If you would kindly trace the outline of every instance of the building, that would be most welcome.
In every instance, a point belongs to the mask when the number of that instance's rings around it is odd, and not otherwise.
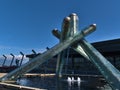
[[[99,70],[95,67],[93,63],[92,63],[88,60],[87,60],[78,53],[71,49],[68,49],[69,55],[67,52],[66,55],[65,62],[63,68],[62,73],[67,73],[82,74],[100,74]],[[111,40],[96,42],[91,44],[108,60],[119,70],[120,70],[120,39],[113,39],[115,40]],[[48,60],[37,68],[33,70],[34,72],[47,73],[53,73],[55,72],[57,60],[57,56],[54,56],[52,59]],[[30,60],[31,59],[35,57],[41,53],[37,53],[39,54],[34,54],[26,55],[26,58],[27,56]]]

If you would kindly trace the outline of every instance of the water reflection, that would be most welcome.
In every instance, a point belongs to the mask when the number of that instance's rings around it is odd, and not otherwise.
[[[72,83],[72,79],[69,77],[67,78],[68,86],[71,87]]]
[[[86,78],[80,77],[68,77],[58,78],[55,76],[44,76],[46,77],[42,77],[26,78],[22,78],[17,81],[17,84],[28,86],[33,87],[44,89],[53,90],[112,90],[109,85],[105,82],[104,82],[97,78],[91,78],[91,77],[84,79]]]
[[[78,76],[76,80],[75,81],[74,77],[68,77],[67,79],[69,90],[70,90],[71,87],[74,86],[74,82],[75,84],[76,82],[79,89],[80,90],[81,78],[79,77]]]
[[[80,86],[81,82],[80,76],[79,78],[78,76],[76,81],[73,76],[71,79],[69,76],[67,80],[68,84],[68,90],[72,90],[74,88],[74,84],[77,84],[76,88],[77,86],[78,88],[78,90],[80,90]]]

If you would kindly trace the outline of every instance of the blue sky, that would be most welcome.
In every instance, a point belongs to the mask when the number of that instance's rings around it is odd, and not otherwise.
[[[56,28],[61,29],[61,25],[63,18],[67,16],[72,13],[76,13],[79,17],[79,28],[81,29],[91,24],[96,23],[97,25],[97,30],[86,38],[89,42],[93,42],[106,40],[120,38],[120,0],[0,0],[0,55],[5,54],[11,54],[9,53],[18,54],[21,50],[24,54],[28,54],[31,53],[32,48],[33,49],[38,52],[40,52],[44,50],[47,46],[51,47],[58,43],[59,42],[51,33],[52,29]]]

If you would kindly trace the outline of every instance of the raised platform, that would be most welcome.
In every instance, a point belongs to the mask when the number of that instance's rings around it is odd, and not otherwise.
[[[13,90],[45,90],[47,89],[43,89],[30,87],[18,85],[13,84],[16,82],[14,81],[5,81],[7,82],[2,83],[4,82],[0,82],[0,89],[3,90],[10,90],[8,89]],[[53,76],[56,74],[33,74],[29,73],[27,74],[26,74],[22,77],[29,77],[27,78],[32,77],[36,77],[49,76]],[[0,77],[2,77],[8,73],[0,73]]]
[[[45,90],[47,89],[42,89],[30,87],[18,85],[11,84],[5,83],[0,82],[0,89],[5,90]]]
[[[56,74],[52,73],[54,74],[45,74],[33,73],[26,73],[28,74],[24,74],[23,77],[35,77],[48,76],[54,76]],[[8,73],[0,73],[0,78],[7,74]]]

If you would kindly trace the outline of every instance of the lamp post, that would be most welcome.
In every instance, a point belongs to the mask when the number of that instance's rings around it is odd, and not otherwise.
[[[3,63],[2,66],[4,66],[7,58],[4,54],[3,57],[5,58]]]
[[[21,51],[20,53],[22,56],[20,64],[21,67],[24,57],[24,55]]]
[[[37,54],[35,50],[32,49],[32,52],[36,55]]]
[[[12,56],[12,61],[11,61],[10,65],[11,67],[14,60],[15,56],[11,53],[10,55]]]

